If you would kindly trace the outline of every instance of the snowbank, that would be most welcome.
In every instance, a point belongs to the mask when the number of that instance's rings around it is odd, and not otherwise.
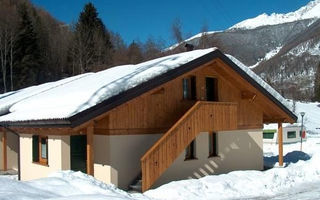
[[[150,190],[143,194],[152,198],[169,200],[177,199],[181,200],[188,199],[248,199],[246,198],[269,199],[286,193],[290,193],[293,195],[289,198],[287,195],[287,199],[292,199],[295,195],[296,188],[299,188],[303,184],[320,183],[320,155],[319,151],[320,145],[320,138],[311,138],[304,145],[305,149],[312,157],[311,159],[307,159],[308,155],[300,152],[287,153],[288,161],[298,161],[294,164],[289,162],[287,167],[283,168],[274,168],[263,172],[257,171],[236,171],[226,174],[215,176],[207,176],[197,180],[193,179],[174,182],[164,185],[154,190]],[[286,148],[287,144],[283,146],[286,153],[286,151],[300,148],[300,143],[287,145],[291,148]],[[273,147],[271,152],[266,152],[269,154],[275,152],[271,155],[277,155],[277,145],[269,145]],[[320,196],[313,196],[315,200]]]
[[[129,194],[119,189],[112,185],[107,185],[97,180],[92,177],[87,175],[80,172],[64,171],[53,174],[49,177],[31,181],[22,182],[9,179],[4,177],[0,177],[0,200],[29,200],[42,199],[61,200],[66,199],[70,200],[111,199],[117,199],[122,200],[133,199]]]
[[[21,182],[2,177],[0,177],[0,199],[7,200],[22,200],[39,199],[62,200],[118,199],[119,200],[151,200],[156,199],[169,200],[173,199],[184,200],[201,199],[205,200],[210,199],[273,199],[271,198],[280,199],[296,199],[297,195],[303,198],[299,199],[317,199],[320,195],[320,190],[318,186],[320,183],[320,137],[311,137],[304,144],[304,153],[298,152],[291,152],[300,149],[300,143],[284,145],[284,151],[290,161],[297,161],[296,163],[290,162],[286,168],[274,168],[263,172],[250,170],[244,171],[236,171],[226,174],[204,177],[200,179],[194,179],[172,182],[156,189],[147,191],[143,194],[130,194],[117,188],[113,185],[103,183],[86,174],[79,172],[65,171],[54,173],[50,177],[31,181]],[[270,145],[263,149],[268,155],[277,156],[277,145]],[[312,156],[310,160],[306,159],[308,155]]]

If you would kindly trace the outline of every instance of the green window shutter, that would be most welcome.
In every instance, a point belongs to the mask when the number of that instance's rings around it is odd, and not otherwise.
[[[35,162],[39,162],[39,136],[35,135],[33,135],[32,138],[32,146],[33,160],[31,161]]]

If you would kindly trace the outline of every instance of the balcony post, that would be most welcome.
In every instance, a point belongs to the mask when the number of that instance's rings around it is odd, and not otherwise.
[[[283,129],[282,124],[280,121],[278,124],[278,141],[279,157],[279,166],[283,166]]]

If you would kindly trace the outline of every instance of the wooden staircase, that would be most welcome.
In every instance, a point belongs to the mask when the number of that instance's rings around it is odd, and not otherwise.
[[[161,175],[196,137],[201,132],[209,132],[227,130],[233,130],[237,129],[237,103],[217,102],[198,101],[150,148],[141,159],[142,177],[142,192],[148,190]]]

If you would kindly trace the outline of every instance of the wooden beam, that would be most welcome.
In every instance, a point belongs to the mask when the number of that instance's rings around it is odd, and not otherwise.
[[[71,128],[49,128],[31,127],[12,127],[10,129],[18,133],[26,134],[30,134],[47,135],[75,135],[80,134],[79,130],[78,132],[75,131]]]
[[[247,99],[251,102],[253,102],[255,99],[257,95],[255,95],[257,94],[249,91],[241,91],[241,98],[243,99]]]
[[[2,155],[3,159],[3,170],[6,171],[7,171],[7,134],[5,130],[3,131],[2,142],[2,149],[3,157]]]
[[[87,168],[87,174],[94,176],[94,152],[93,148],[94,130],[94,126],[92,125],[88,127],[87,128],[87,144],[86,148],[87,152],[87,164],[86,162]]]
[[[161,134],[167,132],[167,130],[170,128],[138,128],[120,129],[115,129],[99,128],[95,128],[94,130],[94,134],[99,135],[130,135],[147,134]]]
[[[283,132],[282,123],[280,122],[278,122],[278,139],[279,155],[279,166],[283,166]]]
[[[239,125],[237,126],[237,130],[241,130],[254,129],[263,129],[263,124],[246,124],[248,125],[244,124],[243,125]]]
[[[270,117],[272,118],[264,116],[263,119],[263,123],[267,124],[272,123],[276,123],[280,122],[285,123],[289,123],[289,121],[287,119],[279,117]]]

